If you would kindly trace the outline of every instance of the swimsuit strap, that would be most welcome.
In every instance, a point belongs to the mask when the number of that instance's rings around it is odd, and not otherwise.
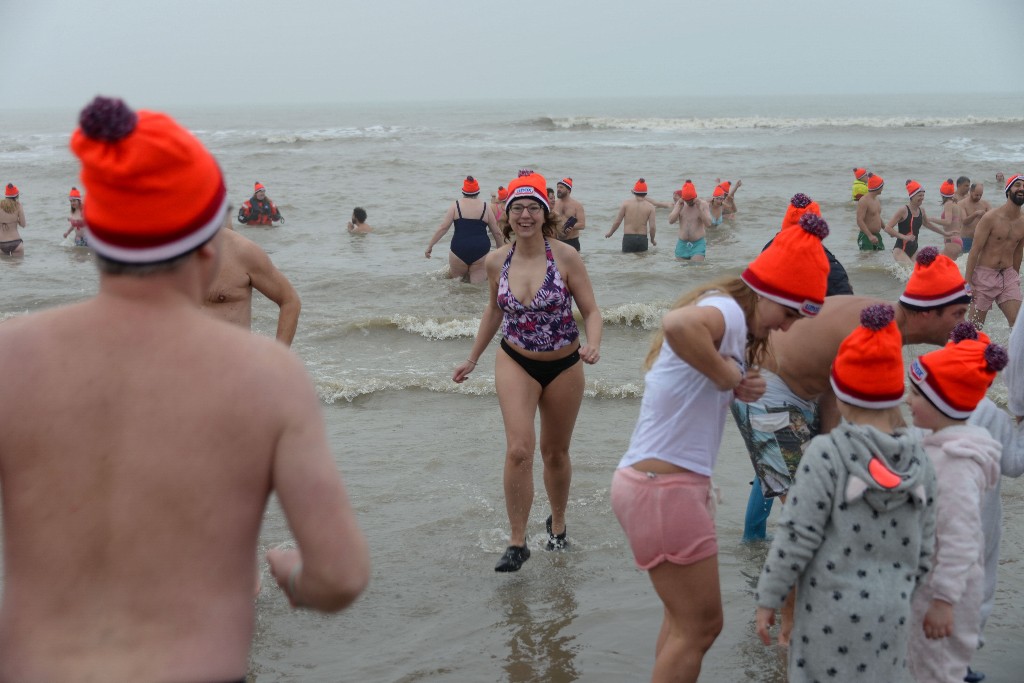
[[[485,216],[487,208],[487,204],[485,201],[483,208],[483,210],[481,214],[480,220],[483,220]]]
[[[457,199],[455,203],[459,218],[462,219],[463,217],[461,212],[461,208]]]

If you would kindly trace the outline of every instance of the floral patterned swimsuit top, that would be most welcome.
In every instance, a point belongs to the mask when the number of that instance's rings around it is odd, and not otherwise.
[[[508,341],[528,351],[553,351],[573,343],[579,336],[579,331],[572,312],[572,299],[559,274],[548,242],[545,238],[547,268],[544,281],[529,305],[524,305],[511,293],[508,282],[508,271],[516,245],[511,248],[503,266],[499,280],[497,304],[504,313],[502,333]]]

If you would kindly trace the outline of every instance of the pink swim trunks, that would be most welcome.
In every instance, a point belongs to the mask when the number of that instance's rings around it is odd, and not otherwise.
[[[972,276],[972,292],[974,309],[980,311],[987,311],[991,309],[993,302],[1000,304],[1010,300],[1021,301],[1022,295],[1019,274],[1011,267],[998,270],[981,266],[976,266]]]
[[[714,521],[714,503],[710,478],[692,472],[657,474],[638,471],[632,467],[624,467],[616,470],[611,487],[611,500],[613,509],[629,541],[637,565],[640,569],[648,570],[666,561],[681,565],[689,565],[717,554],[718,549]]]

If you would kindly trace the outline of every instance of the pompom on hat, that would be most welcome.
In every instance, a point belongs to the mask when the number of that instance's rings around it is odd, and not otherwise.
[[[634,185],[632,191],[633,194],[642,195],[646,195],[648,192],[648,188],[646,182],[644,178],[640,178]]]
[[[497,192],[497,199],[500,201],[505,201],[508,195],[508,190],[503,186],[499,186]]]
[[[908,373],[910,379],[922,394],[944,415],[955,420],[967,420],[984,397],[999,371],[1005,367],[1008,361],[1007,350],[996,344],[992,344],[986,335],[977,331],[969,322],[961,322],[954,329],[949,343],[941,349],[922,355],[913,361]]]
[[[917,194],[924,191],[924,189],[922,185],[916,181],[908,179],[905,183],[908,195],[908,198],[912,198]]]
[[[955,196],[956,191],[956,187],[952,179],[948,179],[942,183],[939,191],[941,196],[945,198],[950,198]]]
[[[1019,180],[1024,180],[1024,174],[1014,174],[1008,178],[1005,184],[1004,190],[1004,194],[1008,193],[1012,185]]]
[[[869,174],[868,173],[867,169],[863,168],[854,168],[853,171],[856,180],[863,180],[865,175]]]
[[[799,229],[781,231],[769,247],[754,260],[741,275],[741,279],[758,294],[770,300],[798,311],[805,316],[811,317],[820,312],[826,294],[829,263],[821,242],[828,234],[828,224],[818,216],[807,214],[800,219]]]
[[[792,197],[785,214],[781,228],[783,231],[789,228],[799,226],[801,218],[806,214],[821,215],[820,207],[818,203],[813,201],[810,197],[802,193],[797,193]]]
[[[13,199],[17,199],[19,196],[19,191],[17,187],[11,183],[7,183],[5,190],[5,198]]]
[[[696,199],[698,195],[694,185],[691,180],[686,180],[681,189],[681,198],[685,201],[691,201]]]
[[[966,282],[959,269],[954,262],[934,247],[925,247],[916,254],[916,263],[904,291],[898,300],[914,309],[931,309],[961,301],[967,303],[971,296]]]
[[[867,181],[869,191],[877,191],[881,190],[884,186],[884,181],[882,177],[875,174],[869,174]]]
[[[166,114],[143,110],[136,113],[120,99],[97,97],[80,113],[79,126],[72,135],[70,147],[83,164],[80,177],[89,194],[83,208],[90,246],[101,256],[120,263],[149,264],[177,258],[197,248],[212,238],[223,224],[228,200],[222,174],[215,159],[197,138]]]
[[[550,206],[548,202],[545,178],[531,170],[526,169],[519,171],[519,176],[510,182],[508,186],[508,195],[505,201],[506,212],[515,199],[528,198],[533,199],[542,204],[546,212],[550,212]]]
[[[558,181],[557,185],[561,185],[567,188],[571,192],[573,188],[573,181],[571,177],[567,177]]]
[[[480,190],[479,182],[472,176],[467,176],[462,185],[462,193],[467,196],[473,196],[479,194]]]
[[[837,398],[851,405],[869,409],[885,409],[899,406],[904,396],[904,383],[902,349],[902,336],[896,323],[894,310],[889,304],[875,304],[862,309],[859,326],[841,343],[830,373],[830,383]]]
[[[76,200],[81,201],[82,197],[81,193],[77,187],[72,187],[69,193],[69,200]]]

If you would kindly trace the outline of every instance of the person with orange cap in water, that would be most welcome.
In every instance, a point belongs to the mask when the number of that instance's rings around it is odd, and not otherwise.
[[[20,256],[24,255],[24,244],[18,229],[26,225],[24,210],[19,200],[20,192],[14,184],[8,183],[5,189],[4,197],[0,201],[0,254],[9,256],[16,255]]]
[[[670,224],[679,223],[678,237],[674,253],[677,260],[683,260],[704,261],[706,253],[706,228],[712,224],[712,219],[706,201],[698,198],[698,194],[692,181],[688,179],[683,184],[679,197],[668,218]]]
[[[4,599],[0,613],[0,680],[245,681],[255,625],[253,572],[264,512],[272,494],[279,500],[297,547],[271,549],[266,555],[273,578],[292,605],[336,613],[354,601],[370,580],[369,554],[327,439],[319,397],[301,360],[282,345],[208,316],[199,308],[219,265],[229,200],[218,162],[194,135],[164,113],[132,109],[119,99],[97,97],[82,111],[69,145],[80,162],[87,236],[99,271],[98,293],[85,301],[5,321],[0,327],[0,414],[6,419],[0,437],[0,494],[8,511],[3,524]],[[74,346],[75,362],[68,362],[68,347]]]
[[[853,172],[855,179],[853,183],[851,192],[853,201],[858,201],[870,191],[867,181],[870,174],[866,168],[854,168]]]
[[[994,302],[999,307],[1012,328],[1021,306],[1022,294],[1019,274],[1024,250],[1024,174],[1015,174],[1006,179],[1004,189],[1006,200],[1003,205],[985,213],[976,226],[974,237],[974,246],[969,255],[965,275],[973,288],[974,295],[969,316],[981,327]]]
[[[876,174],[868,173],[866,179],[867,193],[860,197],[856,210],[856,219],[859,230],[857,241],[860,251],[882,251],[886,249],[880,233],[884,231],[898,241],[902,239],[908,239],[907,235],[902,237],[895,229],[886,227],[881,217],[881,208],[880,199],[884,186],[884,181],[882,177]]]
[[[454,201],[444,215],[437,229],[431,238],[424,253],[426,258],[431,258],[433,248],[454,225],[455,230],[450,245],[448,257],[449,269],[447,275],[449,279],[459,278],[474,284],[486,281],[485,258],[492,248],[491,235],[496,247],[502,244],[503,238],[489,204],[479,198],[480,188],[478,180],[472,176],[467,176],[462,184],[462,199]]]
[[[66,239],[71,232],[75,232],[74,246],[79,247],[88,247],[85,231],[86,224],[83,218],[82,205],[82,197],[80,192],[76,187],[72,187],[69,194],[70,210],[70,216],[68,217],[69,227],[62,236]]]
[[[640,178],[634,185],[632,189],[633,198],[625,200],[621,205],[611,228],[605,235],[606,239],[611,237],[617,230],[622,223],[623,227],[622,252],[629,253],[648,252],[648,232],[650,245],[657,246],[655,237],[656,231],[656,206],[647,200],[648,186],[644,178]]]
[[[720,187],[724,190],[725,194],[723,216],[725,220],[729,221],[733,220],[738,210],[735,201],[735,194],[742,185],[742,180],[738,179],[734,185],[727,180],[716,179],[716,185]]]
[[[283,224],[284,220],[276,206],[266,195],[266,187],[257,180],[254,184],[254,193],[250,199],[245,201],[239,209],[237,217],[238,222],[245,225],[272,225],[279,222]]]
[[[903,341],[891,305],[875,304],[861,310],[860,323],[842,342],[830,369],[830,383],[844,421],[828,434],[815,437],[808,445],[756,586],[756,630],[764,645],[770,645],[775,615],[795,590],[796,609],[789,634],[785,617],[777,640],[788,649],[788,681],[795,683],[830,680],[899,681],[905,680],[905,659],[911,628],[911,600],[916,584],[928,573],[935,545],[936,483],[934,468],[924,452],[919,435],[905,426],[900,409],[904,394]]]
[[[573,178],[566,177],[558,181],[556,188],[556,199],[553,205],[554,212],[562,218],[563,222],[559,237],[563,241],[580,251],[580,243],[579,238],[586,225],[585,211],[581,203],[571,196],[573,189]]]
[[[892,249],[894,258],[898,263],[910,264],[920,245],[918,241],[922,225],[945,237],[949,236],[943,228],[928,217],[923,206],[925,195],[924,187],[915,180],[907,180],[905,184],[908,197],[908,203],[896,211],[892,218],[885,224],[884,229],[889,233],[895,226],[901,236]]]
[[[572,473],[569,449],[584,390],[584,365],[599,362],[603,323],[587,270],[578,252],[555,238],[560,222],[548,203],[545,177],[525,168],[509,185],[502,228],[505,244],[485,258],[490,294],[468,359],[455,368],[451,379],[458,384],[468,379],[500,328],[502,337],[494,368],[494,384],[505,425],[504,492],[510,527],[509,544],[493,569],[497,572],[517,572],[532,554],[527,542],[527,529],[534,496],[533,467],[537,438],[535,418],[540,412],[540,449],[543,462],[543,480],[551,510],[546,522],[546,551],[562,551],[568,546],[566,517]],[[572,311],[574,301],[583,320],[585,344]]]

